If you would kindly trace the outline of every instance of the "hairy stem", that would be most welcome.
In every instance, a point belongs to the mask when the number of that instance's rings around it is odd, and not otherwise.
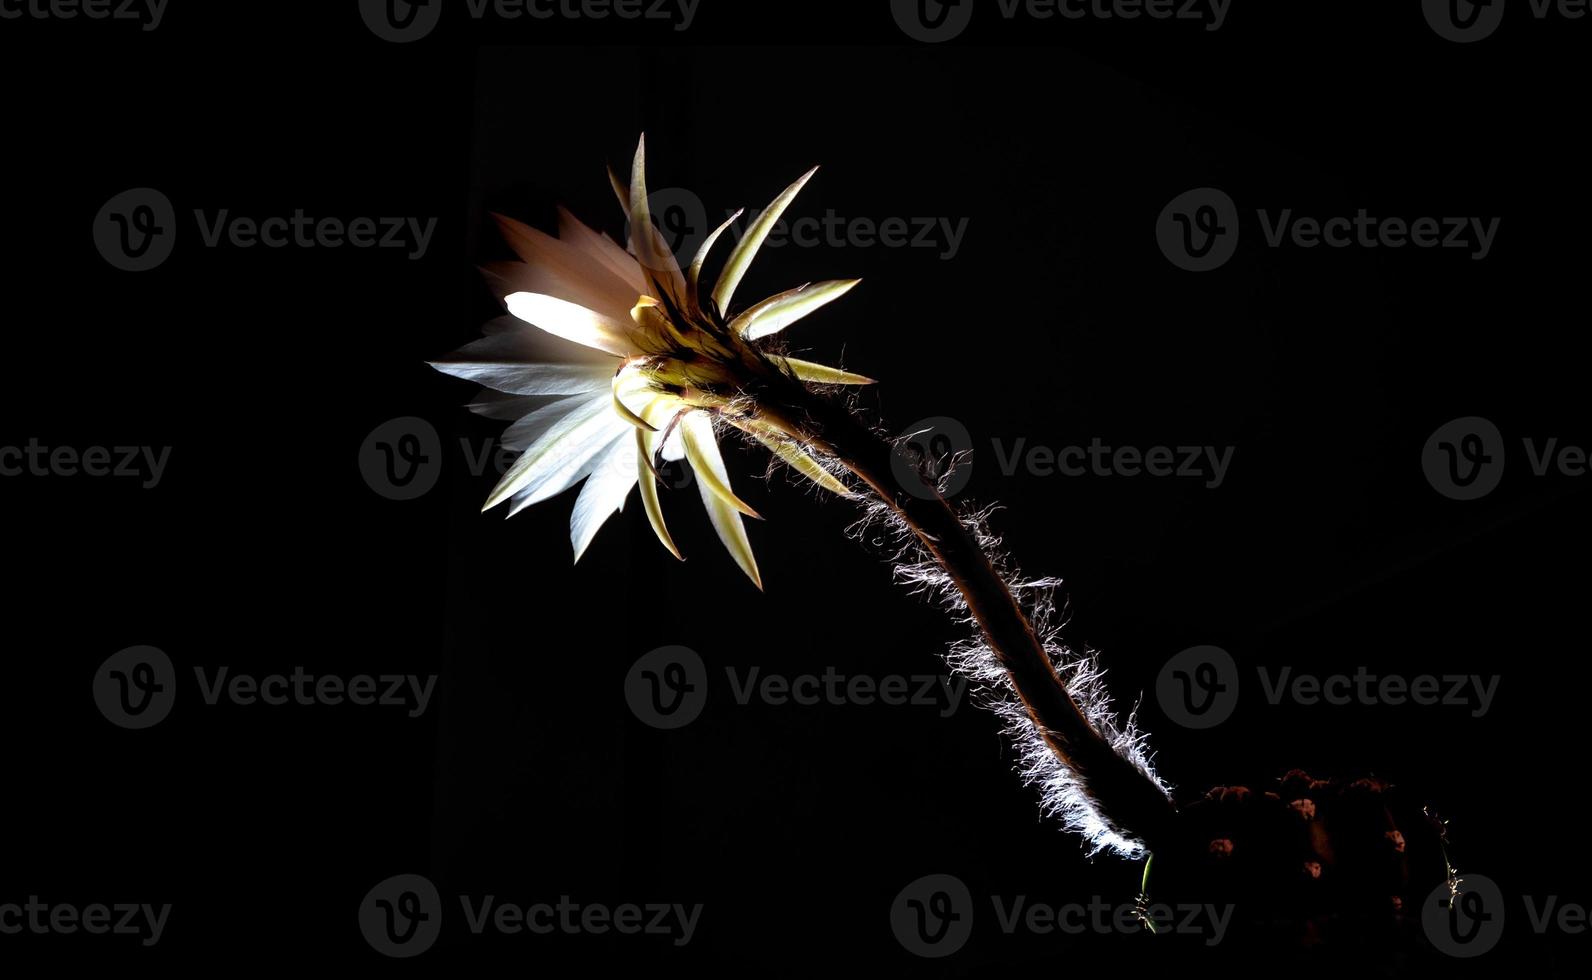
[[[1151,851],[1168,839],[1175,809],[1157,785],[1117,752],[1093,725],[1068,691],[1036,631],[992,561],[954,507],[914,467],[891,467],[898,448],[865,425],[845,407],[796,383],[759,394],[759,407],[783,428],[840,462],[901,518],[954,583],[1046,745],[1075,774],[1101,810],[1121,831],[1142,841]],[[908,471],[923,484],[909,492],[899,482]]]

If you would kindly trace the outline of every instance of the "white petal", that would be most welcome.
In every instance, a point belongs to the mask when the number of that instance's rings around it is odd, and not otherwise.
[[[482,323],[482,333],[486,338],[509,333],[523,353],[523,360],[527,363],[604,365],[611,368],[613,363],[609,353],[567,340],[542,330],[511,314],[506,313]]]
[[[506,516],[513,517],[523,510],[580,483],[591,475],[603,457],[599,450],[583,462],[577,470],[573,471],[561,489],[551,493],[539,494],[540,488],[530,488],[514,494],[509,500],[509,505]]]
[[[748,339],[758,339],[775,333],[844,295],[857,285],[861,280],[841,280],[810,284],[776,295],[755,305],[736,318],[730,325],[733,330]]]
[[[647,279],[669,295],[677,305],[686,306],[686,285],[677,258],[669,248],[652,220],[646,182],[645,157],[645,133],[640,139],[633,163],[628,209],[631,225],[631,247]]]
[[[655,428],[655,433],[649,444],[653,450],[658,451],[664,461],[677,462],[685,458],[681,426],[671,424],[675,414],[688,408],[679,397],[671,394],[659,393],[650,398],[631,405],[632,409]],[[663,440],[660,448],[659,439]]]
[[[616,439],[596,457],[596,465],[577,498],[571,520],[571,536],[575,562],[579,561],[600,527],[612,514],[621,509],[630,490],[637,482],[637,456],[633,438],[628,431]]]
[[[757,427],[742,425],[741,428],[782,459],[799,473],[825,489],[842,496],[850,496],[850,489],[826,469],[801,445],[791,440],[776,438]]]
[[[478,391],[475,397],[467,406],[472,412],[487,418],[512,421],[518,420],[540,408],[546,402],[545,398],[533,396],[520,396],[510,395],[490,389],[483,388]]]
[[[502,433],[498,441],[504,449],[516,452],[523,452],[535,443],[557,422],[579,408],[591,402],[592,395],[565,397],[533,409],[520,417]]]
[[[798,379],[811,382],[834,385],[869,385],[877,383],[874,379],[830,366],[790,357],[777,357],[778,362],[785,367]]]
[[[612,372],[612,360],[605,363],[550,364],[542,361],[533,346],[525,343],[521,334],[535,333],[523,327],[519,333],[501,332],[477,340],[430,365],[443,373],[475,382],[499,391],[516,395],[565,395],[596,391],[607,385]]]
[[[521,223],[497,215],[499,225],[512,248],[523,259],[523,263],[490,263],[486,271],[504,282],[503,296],[514,292],[530,292],[550,295],[615,318],[623,317],[639,295],[630,280],[574,243],[560,240]]]
[[[687,288],[691,296],[698,296],[701,272],[716,242],[744,212],[744,208],[732,214],[702,242],[687,273]]]
[[[760,214],[746,234],[740,241],[727,261],[713,292],[713,300],[721,314],[727,316],[733,295],[760,248],[784,212],[800,191],[816,172],[815,167],[788,188],[764,211]]]
[[[558,337],[621,357],[629,355],[631,345],[628,339],[628,316],[622,321],[548,295],[522,292],[509,295],[505,301],[511,313],[523,320]]]
[[[657,478],[651,468],[658,432],[641,429],[634,429],[636,449],[638,481],[647,517],[656,536],[662,545],[678,559],[683,560],[683,556],[669,533],[662,510]]]
[[[558,209],[559,217],[559,238],[574,245],[626,283],[638,295],[647,292],[644,276],[637,260],[611,239],[586,225],[563,207]]]
[[[742,514],[733,506],[724,500],[709,486],[708,481],[700,478],[696,481],[705,508],[712,523],[722,542],[735,561],[759,589],[763,587],[760,575],[742,519]],[[694,412],[680,423],[695,427],[694,440],[699,445],[713,446],[710,456],[718,459],[718,466],[722,470],[722,457],[718,454],[716,441],[710,420],[703,413]]]
[[[761,519],[759,514],[735,494],[730,486],[728,472],[719,449],[711,421],[700,413],[692,413],[680,426],[685,452],[700,485],[711,491],[714,495],[746,516]]]
[[[510,497],[516,497],[516,511],[561,492],[580,479],[589,469],[583,470],[596,454],[629,426],[612,413],[609,396],[605,394],[579,405],[557,420],[512,464],[490,496],[483,509],[490,509]]]

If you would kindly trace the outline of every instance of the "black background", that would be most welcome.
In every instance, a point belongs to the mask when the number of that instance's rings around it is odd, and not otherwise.
[[[1145,936],[1002,937],[986,915],[966,950],[941,963],[910,957],[889,932],[888,905],[907,881],[943,871],[988,894],[1056,903],[1133,894],[1138,868],[1106,857],[1093,862],[1034,806],[985,712],[916,707],[735,705],[721,671],[931,674],[959,628],[891,583],[887,564],[843,535],[855,509],[770,479],[758,453],[730,450],[738,488],[770,520],[751,529],[768,592],[753,590],[716,543],[692,491],[665,500],[684,565],[656,547],[635,497],[571,569],[567,495],[509,520],[477,513],[493,477],[471,474],[458,448],[497,431],[461,408],[473,389],[423,364],[473,338],[490,308],[474,264],[500,254],[489,210],[551,228],[555,202],[616,235],[623,229],[603,172],[648,133],[654,187],[691,187],[712,211],[760,206],[812,164],[824,165],[791,214],[968,219],[960,253],[874,247],[766,250],[740,294],[747,300],[811,280],[863,276],[861,288],[790,332],[796,346],[881,380],[864,405],[890,427],[952,415],[981,443],[1236,446],[1228,482],[1003,474],[984,451],[964,497],[1004,505],[994,524],[1024,569],[1068,580],[1075,641],[1104,649],[1114,692],[1142,708],[1165,777],[1185,795],[1302,766],[1322,774],[1378,773],[1434,801],[1453,822],[1457,862],[1519,894],[1589,901],[1580,796],[1585,680],[1586,478],[1530,475],[1521,438],[1589,445],[1582,290],[1589,208],[1583,137],[1588,21],[1511,17],[1485,42],[1459,46],[1433,34],[1415,4],[1236,4],[1226,25],[979,20],[950,45],[907,44],[882,2],[791,6],[706,1],[691,31],[610,22],[470,23],[457,16],[414,45],[378,41],[350,3],[187,5],[175,0],[159,30],[81,22],[3,21],[7,188],[3,444],[173,446],[164,482],[31,476],[1,478],[9,560],[3,900],[172,902],[168,932],[153,950],[118,937],[0,936],[0,960],[30,964],[96,959],[237,967],[552,968],[619,961],[720,971],[857,968],[960,976],[1005,967],[1136,969]],[[362,940],[355,910],[372,884],[403,871],[429,875],[445,896],[704,903],[703,926],[683,951],[653,937],[469,937],[452,901],[439,948],[408,964],[381,959]],[[1500,674],[1499,699],[1481,719],[1458,707],[1272,707],[1251,682],[1233,720],[1207,733],[1182,730],[1154,703],[1155,676],[1176,651],[1207,642],[1229,649],[1244,671]],[[203,705],[191,669],[438,674],[438,695],[419,720],[387,708]],[[244,214],[436,216],[438,230],[421,262],[387,250],[202,248],[193,209]],[[1254,209],[1328,215],[1500,216],[1493,252],[1264,248]],[[621,689],[634,659],[665,643],[697,649],[716,678],[705,714],[681,732],[658,732],[632,717]],[[1154,220],[1177,193],[1209,184],[1232,194],[1245,218],[1238,256],[1215,273],[1183,273],[1156,248]],[[1441,497],[1421,474],[1421,446],[1447,420],[1475,414],[1497,423],[1513,454],[1498,491],[1468,504]],[[89,696],[100,662],[134,643],[165,649],[184,685],[170,720],[141,733],[111,726]],[[110,196],[143,185],[168,194],[182,226],[172,260],[141,275],[114,270],[95,250],[90,223]],[[362,480],[357,456],[369,431],[401,415],[429,419],[443,435],[439,488],[414,503],[384,500]],[[1517,903],[1503,946],[1480,965],[1578,973],[1592,936],[1533,936]]]

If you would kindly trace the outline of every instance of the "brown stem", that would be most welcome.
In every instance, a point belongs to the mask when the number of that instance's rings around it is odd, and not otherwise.
[[[843,464],[906,523],[959,589],[993,653],[1011,678],[1013,688],[1051,750],[1073,771],[1104,814],[1120,830],[1143,841],[1152,850],[1168,839],[1175,808],[1145,774],[1115,751],[1091,723],[1067,690],[1027,617],[989,557],[952,506],[911,467],[892,467],[896,446],[868,428],[846,408],[795,383],[759,395],[758,402],[777,422]],[[908,471],[923,484],[909,493],[898,482]]]

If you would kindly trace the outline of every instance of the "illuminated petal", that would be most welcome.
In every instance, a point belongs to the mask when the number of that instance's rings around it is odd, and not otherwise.
[[[551,334],[585,346],[619,356],[628,356],[631,346],[625,321],[621,321],[551,296],[533,293],[516,293],[505,298],[508,309],[517,317]]]
[[[777,360],[787,366],[798,379],[821,384],[844,385],[864,385],[877,383],[874,379],[841,370],[837,368],[794,358],[781,357]]]
[[[648,385],[638,390],[627,386],[621,390],[621,395],[632,410],[653,427],[655,437],[648,441],[655,455],[666,461],[675,462],[685,459],[680,427],[673,422],[678,414],[690,411],[690,407],[677,395],[653,389]]]
[[[746,234],[737,244],[722,272],[713,293],[713,301],[721,315],[727,315],[734,294],[760,248],[794,198],[817,171],[816,166],[784,191],[756,220]]]
[[[523,336],[513,333],[497,333],[473,342],[441,360],[430,362],[432,367],[446,374],[472,381],[508,394],[541,396],[578,394],[602,389],[611,363],[547,364]]]
[[[613,414],[607,397],[599,397],[576,407],[567,414],[553,422],[509,468],[492,492],[483,508],[488,510],[511,497],[516,498],[515,511],[553,496],[571,486],[589,472],[588,465],[597,453],[628,427]]]
[[[499,295],[523,292],[547,294],[617,319],[633,304],[638,291],[630,278],[593,259],[587,251],[571,241],[564,241],[508,218],[497,216],[498,225],[511,246],[524,262],[488,263],[484,270],[500,282]]]
[[[584,224],[569,211],[559,207],[559,240],[570,242],[623,281],[637,294],[645,293],[646,283],[640,267],[635,258],[608,237]]]
[[[499,442],[503,449],[515,452],[523,452],[536,443],[556,422],[580,408],[591,403],[592,397],[588,395],[566,397],[534,409],[520,417],[501,434]]]
[[[744,209],[740,209],[733,214],[707,237],[700,247],[689,269],[687,276],[687,285],[689,294],[693,299],[699,295],[700,275],[707,258],[717,241],[744,213]]]
[[[612,404],[616,413],[632,425],[642,429],[656,430],[656,426],[631,407],[632,403],[645,404],[651,391],[651,382],[642,371],[639,362],[631,362],[614,374],[611,383]]]
[[[636,328],[634,335],[638,344],[648,353],[660,354],[679,348],[691,348],[690,344],[658,300],[644,294],[630,311],[630,317]]]
[[[686,297],[685,282],[677,260],[652,221],[649,205],[645,169],[645,134],[638,144],[633,166],[629,203],[632,246],[636,256],[649,281],[654,283],[679,305],[683,305]]]
[[[728,472],[717,444],[710,419],[702,413],[691,413],[680,427],[685,453],[699,482],[716,496],[743,514],[761,520],[761,515],[734,494],[728,483]]]
[[[683,560],[683,556],[670,535],[664,519],[658,492],[658,480],[651,468],[655,442],[660,437],[657,433],[642,429],[635,429],[638,479],[646,513],[651,527],[661,543],[678,559]]]
[[[740,511],[721,497],[703,477],[702,471],[697,470],[699,491],[710,520],[724,545],[738,565],[761,591],[763,587],[759,570],[746,533]],[[687,454],[693,441],[699,446],[705,443],[713,447],[713,457],[718,457],[710,420],[700,413],[693,413],[682,422],[682,427],[694,427],[696,432],[686,428]],[[722,469],[722,458],[718,464]]]
[[[850,489],[820,464],[803,448],[795,442],[766,435],[755,427],[743,426],[743,430],[749,433],[760,443],[783,460],[799,473],[825,489],[842,496],[850,495]]]
[[[621,510],[631,488],[637,481],[637,460],[632,439],[627,432],[618,437],[596,457],[596,465],[577,498],[571,518],[571,538],[575,562],[579,561],[599,529],[613,513]],[[653,479],[649,473],[644,478]]]
[[[544,397],[510,395],[489,389],[482,388],[466,407],[471,411],[486,418],[512,421],[520,419],[541,407],[546,401]]]
[[[775,333],[844,295],[861,281],[856,279],[823,282],[805,285],[769,298],[750,308],[732,321],[730,325],[733,330],[749,340],[755,340]]]

